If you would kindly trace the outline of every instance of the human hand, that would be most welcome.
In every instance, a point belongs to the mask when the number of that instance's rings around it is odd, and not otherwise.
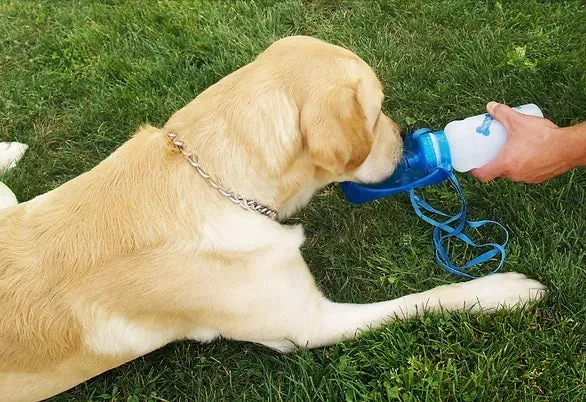
[[[498,177],[506,178],[516,182],[539,183],[564,173],[574,167],[573,154],[570,144],[564,143],[562,129],[549,120],[534,116],[525,115],[514,110],[507,105],[490,102],[486,107],[491,116],[502,123],[507,130],[508,136],[504,147],[496,157],[481,168],[471,170],[471,175],[484,182],[490,181]]]

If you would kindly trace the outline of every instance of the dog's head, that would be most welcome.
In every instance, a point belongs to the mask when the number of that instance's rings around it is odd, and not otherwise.
[[[313,38],[297,36],[282,39],[272,44],[251,63],[224,78],[198,96],[195,100],[173,115],[166,126],[168,130],[176,133],[194,148],[205,166],[234,190],[247,197],[279,209],[280,219],[289,216],[307,203],[316,190],[332,182],[353,181],[370,183],[382,180],[392,173],[401,156],[402,144],[399,127],[380,110],[383,99],[382,85],[370,67],[351,51]]]
[[[291,163],[291,169],[301,168],[292,175],[304,177],[299,186],[281,194],[280,216],[287,216],[306,203],[316,189],[333,182],[354,181],[369,183],[380,181],[392,174],[401,156],[402,146],[399,127],[381,111],[383,99],[382,85],[370,67],[356,55],[348,50],[309,37],[289,37],[276,42],[257,58],[257,62],[279,65],[278,70],[285,79],[286,91],[292,95],[298,111],[298,134],[301,141],[301,152],[296,155],[295,163]]]

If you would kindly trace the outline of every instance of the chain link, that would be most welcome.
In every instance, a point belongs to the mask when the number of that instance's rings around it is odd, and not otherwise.
[[[240,195],[229,190],[218,180],[209,175],[201,166],[199,162],[199,158],[195,154],[186,152],[184,147],[184,143],[177,139],[177,135],[173,133],[169,133],[168,136],[179,151],[186,158],[189,163],[206,182],[220,194],[228,199],[235,204],[246,210],[254,211],[275,220],[277,215],[276,211],[253,200],[246,199]]]

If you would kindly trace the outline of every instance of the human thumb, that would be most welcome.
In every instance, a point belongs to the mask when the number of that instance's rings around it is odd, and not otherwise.
[[[494,118],[499,121],[510,131],[512,121],[517,117],[518,112],[506,105],[492,101],[487,104],[486,108],[490,115]]]

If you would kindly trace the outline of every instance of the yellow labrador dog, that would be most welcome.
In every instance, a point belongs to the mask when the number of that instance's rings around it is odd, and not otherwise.
[[[373,183],[391,175],[400,156],[402,145],[397,125],[381,112],[382,85],[367,64],[350,51],[307,37],[290,37],[276,42],[249,64],[216,83],[174,114],[163,128],[145,126],[103,162],[90,171],[33,200],[0,211],[0,401],[29,401],[50,397],[103,372],[177,340],[186,339],[209,342],[220,337],[258,343],[283,352],[299,347],[313,348],[331,344],[389,320],[409,318],[424,310],[489,310],[523,304],[544,294],[542,284],[515,273],[497,274],[476,280],[440,287],[385,302],[361,305],[336,303],[323,297],[298,249],[304,240],[303,228],[278,223],[305,205],[316,191],[329,183],[350,180]]]

